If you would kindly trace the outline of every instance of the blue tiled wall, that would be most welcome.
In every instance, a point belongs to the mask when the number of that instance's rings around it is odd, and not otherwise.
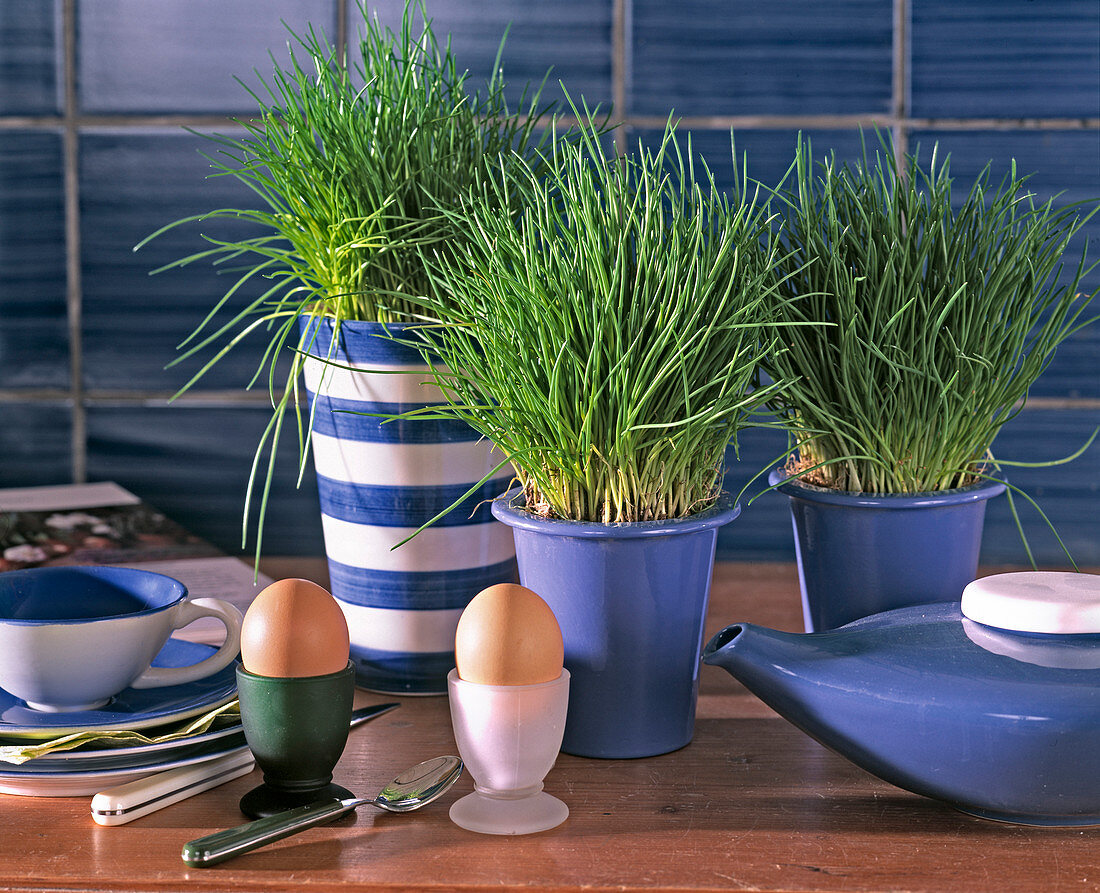
[[[210,113],[251,110],[253,103],[235,77],[255,87],[254,69],[263,74],[271,70],[270,53],[285,61],[288,32],[282,21],[299,30],[311,22],[318,30],[335,37],[337,21],[335,6],[330,0],[259,0],[252,2],[217,0],[86,0],[77,4],[78,55],[78,100],[81,111],[91,113]]]
[[[69,352],[65,286],[64,179],[61,135],[54,129],[31,130],[15,129],[0,132],[0,387],[66,387],[69,382]]]
[[[865,114],[889,112],[892,93],[892,8],[879,0],[837,0],[827,3],[799,0],[771,4],[722,0],[689,0],[675,3],[664,0],[636,0],[632,6],[629,112],[639,115],[666,117],[671,109],[684,116]]]
[[[90,408],[88,415],[88,479],[120,481],[165,512],[232,553],[240,549],[242,540],[241,509],[254,449],[270,415],[265,407],[190,406],[183,408],[101,404]],[[264,554],[324,554],[320,538],[317,488],[312,475],[306,475],[301,490],[296,490],[296,446],[288,443],[282,452],[272,489],[281,496],[274,502],[272,524],[265,526]],[[248,549],[254,548],[254,526],[250,526]]]
[[[1097,4],[1091,0],[1062,0],[1036,3],[1031,0],[911,0],[911,113],[918,118],[1095,118],[1098,112],[1098,80],[1100,69],[1100,41],[1097,34]]]
[[[242,390],[258,359],[257,346],[230,354],[185,402],[166,401],[197,367],[194,362],[165,369],[180,342],[224,290],[225,280],[203,265],[150,277],[149,270],[202,247],[200,233],[220,235],[223,226],[197,225],[172,231],[135,254],[135,243],[161,225],[182,216],[249,200],[243,186],[209,174],[205,141],[182,128],[225,131],[252,107],[243,83],[253,87],[286,52],[287,30],[313,25],[335,39],[354,39],[360,20],[355,0],[5,0],[0,6],[0,486],[114,478],[231,552],[240,548],[240,510],[252,452],[267,415],[261,399]],[[991,160],[1001,174],[1015,157],[1037,194],[1063,203],[1100,196],[1100,7],[1092,0],[852,0],[767,3],[744,0],[562,0],[429,0],[429,13],[476,80],[487,76],[506,26],[511,29],[501,62],[515,99],[553,67],[546,96],[561,99],[558,79],[590,104],[618,100],[619,140],[651,142],[673,113],[724,187],[733,181],[730,130],[751,176],[772,184],[787,170],[798,131],[846,159],[856,156],[860,126],[892,126],[913,149],[948,151],[960,190]],[[995,449],[1008,459],[1055,459],[1075,449],[1100,422],[1100,325],[1067,342],[1035,390],[1031,404],[1001,435]],[[1039,501],[1079,561],[1100,566],[1099,445],[1068,467],[1014,470],[1010,477]],[[265,551],[273,555],[322,553],[315,486],[294,487],[294,445],[287,442],[270,511]],[[782,498],[765,493],[722,535],[720,550],[725,557],[783,560],[791,558],[790,524]],[[729,464],[728,483],[735,490],[784,449],[780,432],[747,431]],[[1024,554],[1004,499],[990,505],[984,556],[990,562],[1023,562]],[[1040,562],[1062,565],[1061,549],[1033,510],[1020,508]],[[379,0],[369,8],[388,24],[398,22],[403,0]],[[1100,244],[1100,218],[1086,232]],[[63,37],[76,35],[68,58]]]
[[[6,0],[0,7],[0,115],[35,115],[61,112],[62,94],[59,70],[61,40],[59,27],[61,0]]]
[[[213,306],[212,298],[228,288],[227,278],[206,262],[151,276],[150,272],[207,246],[201,236],[228,237],[235,227],[222,221],[190,224],[169,231],[135,252],[134,245],[169,222],[220,207],[240,207],[253,200],[249,189],[234,179],[223,177],[208,178],[210,162],[198,152],[212,150],[206,141],[178,129],[162,130],[131,129],[96,129],[81,134],[79,146],[79,181],[81,208],[81,275],[83,286],[83,378],[87,388],[128,388],[137,380],[147,389],[172,390],[202,365],[195,360],[167,370],[163,366],[175,356],[175,349]],[[255,350],[231,351],[195,386],[203,390],[235,388],[250,378],[258,362]]]
[[[434,33],[442,39],[450,34],[452,48],[462,65],[470,71],[471,79],[483,80],[490,73],[504,34],[508,31],[500,64],[509,87],[509,101],[516,102],[527,86],[537,87],[550,72],[543,95],[546,100],[563,100],[559,79],[564,80],[570,95],[583,96],[593,105],[612,100],[612,0],[556,0],[552,3],[533,3],[528,0],[473,0],[469,2],[448,2],[427,3]],[[401,23],[404,0],[383,0],[370,4],[370,11],[393,29]],[[349,31],[354,41],[361,18],[356,0],[348,0]]]

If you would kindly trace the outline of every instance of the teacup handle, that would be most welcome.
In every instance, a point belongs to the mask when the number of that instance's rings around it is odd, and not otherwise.
[[[173,625],[174,629],[179,629],[202,617],[213,617],[220,620],[226,628],[225,641],[213,655],[195,664],[176,668],[149,667],[138,679],[131,683],[130,687],[137,689],[158,687],[188,683],[204,678],[226,667],[240,652],[240,631],[243,618],[241,612],[229,602],[214,598],[198,598],[182,602],[179,606]]]

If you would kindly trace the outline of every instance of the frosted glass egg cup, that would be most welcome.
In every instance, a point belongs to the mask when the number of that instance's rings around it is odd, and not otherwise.
[[[462,680],[455,669],[448,674],[449,704],[458,750],[474,781],[474,791],[453,804],[448,815],[455,824],[467,830],[488,834],[517,835],[547,830],[561,824],[568,816],[568,806],[543,790],[543,780],[555,763],[563,737],[568,700],[569,674],[564,668],[556,681],[529,685],[487,685]]]

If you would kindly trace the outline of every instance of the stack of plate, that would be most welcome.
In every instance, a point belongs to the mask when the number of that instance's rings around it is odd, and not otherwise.
[[[168,769],[205,761],[246,748],[240,724],[158,744],[54,752],[18,765],[0,761],[0,792],[36,796],[84,796]],[[125,690],[100,710],[51,714],[33,709],[0,688],[0,744],[26,744],[92,730],[136,730],[151,738],[168,730],[162,729],[213,710],[236,697],[236,663],[197,682],[159,688]],[[187,666],[210,656],[216,649],[210,646],[171,638],[155,659],[154,666],[169,667]]]

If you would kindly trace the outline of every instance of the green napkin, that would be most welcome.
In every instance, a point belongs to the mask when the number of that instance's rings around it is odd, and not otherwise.
[[[85,746],[91,749],[104,749],[157,744],[201,734],[214,728],[240,722],[239,701],[233,700],[172,730],[150,737],[137,731],[125,730],[90,730],[69,734],[52,740],[4,744],[0,744],[0,761],[18,765],[55,752],[66,751]]]

